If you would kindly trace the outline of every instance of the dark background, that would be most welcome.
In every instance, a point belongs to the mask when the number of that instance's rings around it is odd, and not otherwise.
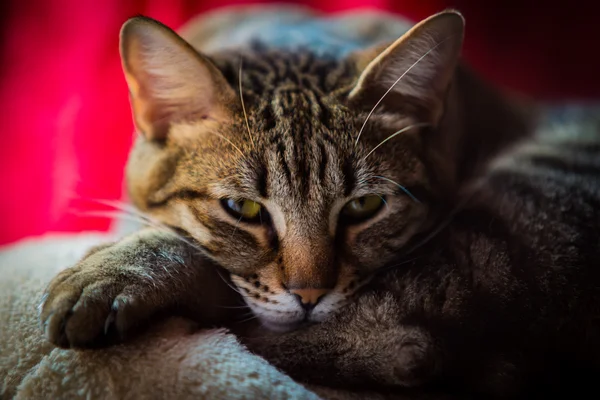
[[[95,1],[73,0],[0,1],[0,190],[0,244],[51,231],[107,230],[111,223],[110,219],[82,215],[92,210],[105,209],[89,199],[123,199],[122,172],[132,137],[133,130],[125,83],[121,73],[118,51],[118,33],[122,22],[136,14],[148,15],[176,28],[198,12],[229,4],[258,3],[226,0],[111,0]],[[353,0],[298,1],[327,12],[367,7],[389,10],[417,20],[448,7],[458,8],[466,16],[467,24],[464,57],[477,72],[504,88],[545,99],[600,98],[600,30],[598,22],[600,2],[565,1],[433,0]]]

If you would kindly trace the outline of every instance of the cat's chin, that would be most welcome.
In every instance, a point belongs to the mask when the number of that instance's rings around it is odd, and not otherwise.
[[[295,330],[296,329],[301,326],[302,322],[291,322],[285,323],[273,321],[269,320],[261,319],[262,326],[270,331],[277,333],[283,333]]]

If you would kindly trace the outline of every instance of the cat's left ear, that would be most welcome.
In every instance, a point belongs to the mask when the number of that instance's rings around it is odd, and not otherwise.
[[[134,17],[126,22],[122,28],[120,38],[120,49],[123,68],[130,93],[130,98],[136,126],[148,140],[164,141],[168,136],[171,126],[178,123],[202,120],[225,121],[230,117],[233,103],[236,99],[235,93],[222,74],[208,58],[199,53],[171,29],[157,21],[144,17]]]
[[[449,10],[429,17],[416,25],[392,44],[383,48],[368,49],[354,55],[354,61],[361,73],[356,85],[349,94],[349,101],[356,106],[370,109],[376,105],[382,109],[392,112],[403,104],[409,104],[425,112],[428,123],[437,124],[443,112],[444,101],[458,63],[462,46],[464,31],[464,20],[461,14],[455,11]]]

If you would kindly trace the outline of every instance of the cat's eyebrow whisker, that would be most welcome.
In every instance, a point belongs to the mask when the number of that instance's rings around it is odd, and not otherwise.
[[[396,185],[399,188],[406,194],[414,201],[418,203],[422,202],[419,200],[405,187],[396,182],[391,179],[381,176],[372,176],[375,178],[381,179],[389,182]]]
[[[385,198],[378,194],[375,195],[379,197],[380,197],[383,202],[384,203],[386,207],[389,207],[386,200],[385,199]]]
[[[233,143],[233,142],[222,135],[218,133],[213,130],[209,130],[209,132],[214,134],[222,139],[226,141],[233,147],[241,154],[243,158],[246,158],[244,154],[240,149],[240,148]],[[164,117],[153,120],[152,119],[152,123],[155,124],[168,119],[170,117]],[[144,135],[144,133],[136,129],[135,134]],[[254,145],[254,141],[252,140],[252,144]]]
[[[371,150],[363,159],[363,162],[368,157],[376,150],[385,143],[396,136],[409,130],[415,128],[420,128],[430,126],[432,125],[429,123],[416,123],[411,125],[410,125],[403,128],[392,134],[382,141]]]
[[[237,146],[230,140],[224,136],[219,133],[214,131],[215,130],[211,130],[210,132],[215,135],[226,141],[240,153],[243,159],[246,159],[246,155],[242,152],[240,148]]]
[[[242,79],[243,74],[242,70],[243,66],[243,58],[240,57],[239,72],[239,78],[238,76],[239,84],[239,92],[241,104],[244,115],[247,130],[253,147],[256,151],[256,147],[254,141],[249,124],[248,118],[246,110],[243,96]]]
[[[402,79],[419,63],[428,55],[434,50],[448,40],[452,38],[453,34],[436,44],[425,53],[418,59],[403,73],[400,76],[390,87],[375,104],[367,116],[364,122],[359,131],[357,138],[355,142],[355,148],[368,121],[376,109],[383,100]]]
[[[426,244],[431,240],[438,234],[451,222],[453,218],[465,205],[475,193],[477,186],[474,186],[474,190],[467,196],[465,196],[461,202],[449,212],[445,219],[440,222],[437,227],[432,230],[427,236],[403,253],[407,255],[415,251]]]

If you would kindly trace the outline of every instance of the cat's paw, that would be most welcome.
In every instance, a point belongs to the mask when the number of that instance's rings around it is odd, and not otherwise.
[[[61,348],[83,348],[94,347],[121,339],[136,325],[150,316],[158,307],[160,300],[151,289],[154,283],[139,270],[128,268],[116,268],[110,265],[102,265],[102,259],[94,255],[82,261],[77,265],[62,272],[53,279],[48,287],[40,305],[40,317],[44,335],[48,341]]]
[[[440,360],[433,340],[429,333],[418,327],[403,327],[401,334],[395,344],[394,357],[390,358],[389,368],[386,367],[388,383],[405,387],[417,387],[431,381],[435,377]]]

